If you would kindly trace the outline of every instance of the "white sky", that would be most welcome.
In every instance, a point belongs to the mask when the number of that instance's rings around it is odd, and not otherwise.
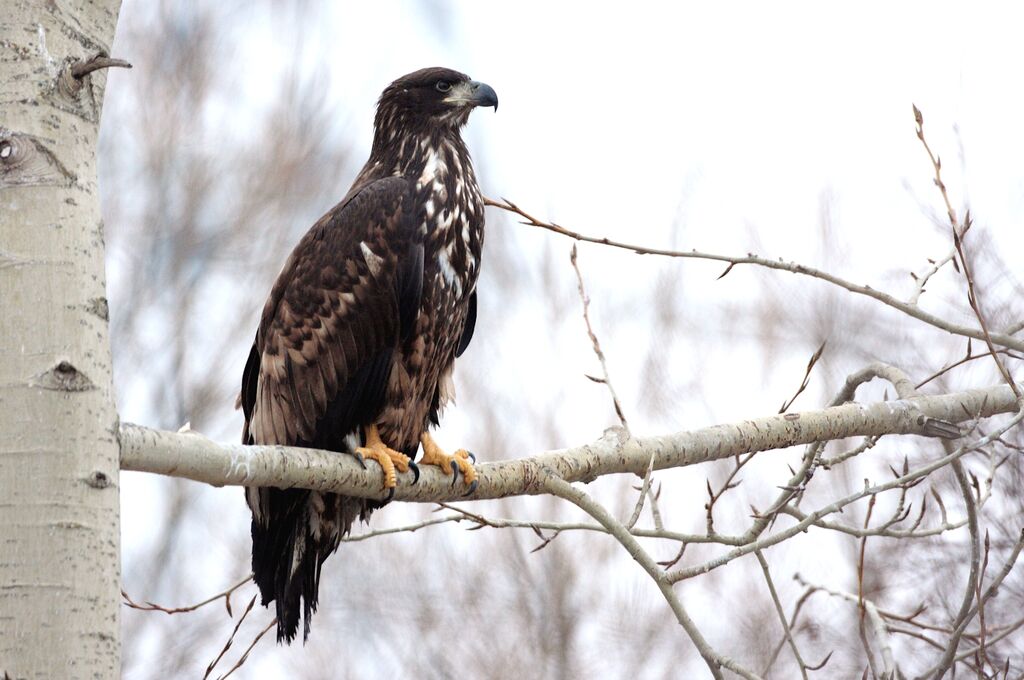
[[[943,156],[946,181],[957,209],[969,200],[977,227],[995,239],[1014,271],[1024,272],[1024,92],[1019,77],[1024,58],[1024,7],[1015,3],[891,2],[829,3],[478,3],[329,3],[303,45],[275,40],[277,28],[258,13],[231,65],[251,96],[226,113],[244,121],[244,106],[260,107],[281,62],[302,58],[323,69],[327,99],[360,157],[369,151],[375,97],[391,79],[425,65],[451,65],[496,88],[501,109],[475,113],[466,132],[486,195],[509,197],[530,212],[584,232],[647,245],[740,254],[750,251],[819,266],[838,261],[839,275],[905,295],[911,291],[908,272],[949,251],[949,239],[922,215],[921,205],[942,215],[927,159],[914,133],[911,102],[922,108],[929,142]],[[591,247],[581,249],[580,261],[595,301],[595,322],[607,332],[607,351],[620,393],[642,431],[678,429],[773,413],[797,385],[806,359],[821,340],[811,334],[773,374],[757,355],[711,348],[702,354],[703,402],[680,404],[677,419],[645,418],[636,405],[642,394],[629,347],[646,339],[644,329],[616,323],[667,264]],[[579,377],[596,369],[581,323],[562,333],[549,362],[525,370],[521,358],[552,354],[551,336],[505,338],[510,361],[493,367],[496,380],[547,381],[567,398],[564,442],[537,441],[539,448],[587,442],[609,425],[606,395]],[[694,310],[747,296],[760,279],[735,273],[716,283],[721,267],[683,261],[681,282]],[[143,542],[150,488],[135,475],[125,475],[124,494],[125,555]],[[472,425],[457,408],[445,422],[446,439],[473,441]],[[541,259],[549,237],[525,229],[514,241]],[[837,242],[824,249],[819,238],[822,204],[828,199]],[[820,404],[823,387],[817,384],[801,404],[808,409]],[[436,7],[450,10],[453,18],[435,31]],[[560,288],[575,285],[566,259]],[[570,244],[556,242],[551,252],[566,258]],[[128,404],[121,416],[145,421]],[[708,345],[728,345],[729,339],[709,338]],[[339,197],[352,178],[339,178]],[[695,363],[672,368],[693,372]],[[748,382],[737,395],[736,380]]]

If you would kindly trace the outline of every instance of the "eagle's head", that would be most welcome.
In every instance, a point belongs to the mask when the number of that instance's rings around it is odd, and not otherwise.
[[[471,80],[468,75],[446,68],[432,67],[419,70],[397,79],[385,89],[379,100],[376,121],[378,135],[386,130],[389,136],[424,128],[448,128],[456,131],[466,123],[471,112],[477,106],[492,106],[497,110],[498,100],[495,90],[487,84]]]

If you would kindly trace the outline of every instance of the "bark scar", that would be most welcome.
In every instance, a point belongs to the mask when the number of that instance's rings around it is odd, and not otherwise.
[[[46,185],[69,186],[76,181],[75,175],[68,170],[45,145],[41,140],[31,135],[15,132],[0,126],[0,190],[16,186],[42,186]]]
[[[90,379],[67,360],[62,360],[46,371],[30,379],[29,384],[34,387],[59,391],[72,392],[80,392],[92,390],[96,388]]]

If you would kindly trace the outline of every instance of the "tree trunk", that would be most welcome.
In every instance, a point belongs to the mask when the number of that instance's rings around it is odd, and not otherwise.
[[[69,68],[107,50],[114,33],[120,0],[46,2],[38,0],[4,0],[0,20],[0,678],[117,678],[120,670],[119,619],[119,527],[117,414],[112,400],[102,228],[97,191],[96,155],[98,126],[105,76],[102,70],[76,79]]]

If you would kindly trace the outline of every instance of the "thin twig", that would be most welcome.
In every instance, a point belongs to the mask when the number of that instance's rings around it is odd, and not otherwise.
[[[70,73],[73,78],[80,80],[92,72],[102,69],[114,67],[130,69],[133,68],[132,64],[122,59],[111,58],[104,54],[98,54],[86,61],[77,61],[70,66]]]
[[[866,613],[867,619],[871,626],[874,638],[882,657],[884,677],[888,679],[894,679],[902,677],[892,649],[888,628],[878,608],[875,603],[859,595],[832,589],[820,585],[808,583],[799,573],[793,577],[800,583],[806,587],[824,592],[835,597],[848,601],[861,608]],[[873,659],[868,653],[869,662],[874,669]]]
[[[254,595],[251,599],[248,605],[237,622],[224,646],[214,660],[208,665],[202,680],[207,680],[216,666],[233,644],[234,638],[240,627],[254,607],[258,595]]]
[[[257,634],[252,642],[246,649],[237,662],[224,674],[219,676],[218,680],[223,680],[232,674],[246,662],[251,652],[257,644],[277,623],[277,619],[273,618],[259,634]]]
[[[807,600],[817,591],[812,588],[807,588],[801,596],[795,603],[793,613],[788,622],[788,626],[789,630],[793,630],[796,626],[799,614]],[[787,645],[788,636],[784,633],[772,652],[760,675],[767,677],[771,669],[778,657],[783,647]],[[831,651],[828,656],[819,666],[819,668],[825,664],[831,655]]]
[[[122,588],[121,593],[125,605],[131,608],[143,611],[159,611],[170,615],[174,614],[191,612],[220,599],[224,598],[228,616],[232,615],[230,598],[233,592],[252,580],[252,573],[225,590],[195,604],[182,607],[170,608],[148,601],[144,604],[140,604],[131,599]]]
[[[967,345],[967,351],[966,356],[944,367],[935,373],[918,383],[915,387],[919,388],[952,370],[969,362],[982,358],[990,357],[990,353],[978,354],[972,354],[971,341],[969,337]],[[1024,360],[1024,356],[1014,354],[1011,350],[1001,349],[996,351],[996,355],[1000,355],[1017,360]]]
[[[446,517],[428,519],[420,522],[408,525],[374,530],[356,534],[347,535],[341,539],[344,542],[358,542],[384,535],[399,533],[412,533],[423,528],[435,525],[462,521],[467,518],[463,515],[445,516]]]
[[[603,378],[597,382],[603,382],[608,389],[613,402],[615,411],[623,428],[629,433],[629,426],[622,407],[610,378],[605,355],[601,348],[599,340],[593,329],[589,315],[589,308],[590,300],[586,293],[582,276],[577,260],[577,249],[574,243],[570,255],[570,260],[576,275],[579,295],[582,303],[583,316],[587,330],[594,352],[598,359],[601,366]]]
[[[809,383],[811,373],[814,367],[821,357],[828,341],[823,341],[808,362],[803,379],[799,387],[793,396],[780,407],[779,413],[785,413],[792,405],[800,394],[805,391]]]
[[[866,487],[861,491],[851,494],[807,515],[804,520],[775,534],[755,542],[743,542],[737,547],[725,554],[691,567],[676,569],[667,573],[667,578],[673,583],[709,572],[757,549],[763,549],[779,543],[801,532],[824,517],[835,513],[850,504],[866,497],[906,485],[928,476],[933,472],[943,468],[970,452],[986,446],[1002,433],[1017,426],[1024,418],[1024,402],[1017,414],[995,432],[972,443],[964,445],[951,453],[913,470],[902,476],[884,483]]]
[[[957,459],[952,466],[953,473],[964,499],[970,538],[970,569],[960,610],[953,623],[954,631],[947,643],[946,649],[933,675],[934,680],[941,680],[954,661],[961,637],[968,623],[973,616],[972,609],[975,592],[974,585],[978,578],[980,567],[980,543],[977,510],[972,490],[961,460]],[[943,444],[948,452],[953,446],[944,440]]]
[[[773,581],[768,563],[764,556],[762,551],[758,550],[754,552],[761,567],[762,571],[782,627],[785,638],[788,642],[801,673],[801,677],[807,680],[807,674],[806,665],[801,656],[797,646]]]
[[[1005,366],[997,354],[984,316],[982,312],[970,266],[964,247],[964,240],[972,224],[969,211],[962,225],[958,219],[957,214],[951,203],[946,186],[941,177],[941,159],[934,154],[926,140],[923,128],[923,115],[915,105],[913,109],[916,125],[916,133],[924,148],[932,164],[934,172],[934,182],[943,197],[952,231],[952,237],[967,284],[968,302],[980,325],[984,340],[991,356],[1003,378],[1018,398],[1022,395]]]
[[[644,505],[644,501],[648,494],[653,473],[655,456],[652,454],[648,467],[639,490],[639,494],[633,511],[629,519],[626,524],[627,529],[632,530],[639,519]]]
[[[953,642],[958,642],[963,635],[967,625],[977,612],[978,602],[964,614],[963,612],[957,617],[954,631],[942,657],[936,666],[920,676],[924,677],[930,675],[941,677],[962,655],[955,654],[956,646]],[[1009,556],[1004,562],[1002,567],[978,601],[983,603],[992,598],[1015,565],[1024,547],[1024,530],[1022,530]],[[974,649],[968,656],[972,656],[978,649]],[[989,644],[995,641],[995,638],[989,640]],[[951,648],[954,654],[950,654]]]
[[[929,325],[954,334],[982,340],[986,338],[984,331],[955,324],[922,310],[915,304],[908,303],[868,286],[855,284],[822,270],[793,262],[765,258],[750,254],[746,256],[731,256],[695,251],[683,251],[655,248],[621,242],[603,237],[592,237],[534,217],[506,199],[499,201],[484,199],[487,205],[513,213],[523,218],[526,225],[541,228],[575,240],[622,249],[636,253],[678,258],[701,259],[728,263],[731,268],[737,265],[749,264],[816,278],[858,295],[869,297]],[[994,343],[1024,352],[1024,339],[1016,338],[1004,333],[991,333],[989,337]]]
[[[548,492],[571,502],[589,514],[609,531],[657,584],[679,622],[707,664],[714,678],[723,679],[721,668],[725,667],[745,678],[752,679],[759,677],[727,657],[721,656],[710,646],[686,611],[682,603],[665,577],[665,573],[622,524],[584,492],[558,477],[548,469],[542,482]]]

